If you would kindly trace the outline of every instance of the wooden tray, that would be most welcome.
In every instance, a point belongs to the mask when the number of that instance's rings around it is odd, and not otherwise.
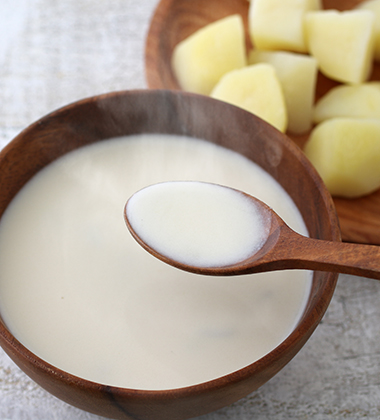
[[[170,65],[172,52],[175,45],[195,31],[209,23],[235,13],[241,13],[246,29],[246,43],[247,49],[253,48],[247,30],[247,18],[249,2],[245,0],[162,0],[158,5],[152,18],[147,38],[145,55],[146,75],[148,86],[155,89],[180,89]],[[345,241],[380,245],[380,190],[372,194],[358,199],[333,198],[338,213],[342,234],[342,239]],[[324,8],[329,9],[348,10],[363,0],[323,0]],[[319,73],[317,85],[316,100],[337,84]],[[309,135],[296,136],[287,134],[302,148]],[[380,80],[380,64],[375,64],[371,80]]]

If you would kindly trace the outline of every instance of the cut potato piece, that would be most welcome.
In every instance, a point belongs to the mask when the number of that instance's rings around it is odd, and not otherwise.
[[[315,123],[319,123],[325,120],[337,117],[374,118],[380,118],[380,82],[370,82],[352,86],[346,85],[340,85],[332,89],[319,100],[315,106],[313,119]]]
[[[335,118],[322,123],[314,129],[304,149],[306,155],[320,174],[328,189],[332,195],[353,198],[369,194],[380,187],[380,120],[369,119]]]
[[[178,44],[174,49],[172,57],[172,66],[180,87],[187,91],[207,95],[210,93],[215,85],[224,74],[234,69],[241,68],[246,65],[246,57],[245,38],[242,17],[236,14],[212,23],[202,28]]]
[[[223,76],[212,92],[212,97],[232,104],[238,106],[255,114],[281,131],[285,133],[287,126],[287,112],[282,88],[273,66],[269,64],[263,63],[261,64],[251,65],[239,70],[232,71]]]
[[[380,61],[380,0],[369,0],[362,3],[361,3],[356,7],[359,9],[364,10],[368,10],[374,13],[375,17],[374,32],[375,39],[375,43],[374,56],[375,60]]]
[[[353,10],[342,12],[334,10],[325,10],[307,13],[305,19],[305,25],[309,48],[310,53],[317,59],[321,72],[332,79],[342,82],[351,83],[363,83],[368,77],[372,68],[372,64],[374,47],[374,13],[364,10]]]
[[[320,0],[255,0],[250,2],[249,15],[249,29],[253,43],[257,49],[278,50],[284,50],[298,52],[307,52],[307,47],[304,30],[304,16],[307,11],[322,9]]]
[[[277,52],[256,50],[252,50],[248,57],[248,64],[255,64],[261,62],[265,62],[273,65],[275,69],[282,86],[288,114],[288,130],[295,134],[301,134],[311,129],[317,76],[317,62],[315,58],[301,54],[288,52]]]

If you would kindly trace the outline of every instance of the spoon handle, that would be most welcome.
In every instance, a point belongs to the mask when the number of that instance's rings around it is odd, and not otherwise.
[[[367,245],[339,242],[332,242],[304,237],[292,231],[291,238],[291,243],[289,243],[289,237],[285,241],[287,247],[281,246],[284,250],[284,254],[280,260],[284,269],[289,268],[311,269],[318,271],[326,271],[343,273],[376,279],[380,279],[380,246]]]

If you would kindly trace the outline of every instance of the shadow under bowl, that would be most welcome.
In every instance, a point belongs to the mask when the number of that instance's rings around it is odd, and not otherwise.
[[[276,179],[291,196],[303,216],[311,237],[336,241],[340,241],[340,233],[335,209],[331,198],[319,177],[299,148],[284,135],[260,119],[236,107],[202,96],[165,90],[143,90],[111,93],[82,100],[60,109],[44,117],[24,130],[0,152],[0,218],[9,204],[21,188],[40,170],[54,160],[73,150],[92,143],[120,136],[142,133],[161,133],[185,135],[200,138],[240,153],[258,164]],[[86,411],[110,418],[151,420],[186,419],[210,412],[235,402],[263,385],[290,361],[304,345],[322,318],[333,295],[338,275],[331,273],[314,272],[309,298],[299,323],[291,334],[275,349],[259,360],[244,368],[220,378],[197,385],[178,389],[159,391],[149,391],[112,387],[88,381],[69,374],[45,362],[26,348],[18,341],[0,317],[0,345],[15,363],[36,382],[52,394],[68,403]]]

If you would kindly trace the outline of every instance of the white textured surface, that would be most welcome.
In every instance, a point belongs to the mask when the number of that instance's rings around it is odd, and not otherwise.
[[[113,90],[145,88],[143,54],[144,42],[149,20],[157,0],[0,0],[0,148],[33,121],[61,106],[81,98]],[[341,276],[333,301],[322,323],[304,348],[289,365],[261,389],[233,405],[200,418],[203,420],[306,419],[378,419],[380,414],[380,284],[375,281]],[[99,418],[67,405],[51,396],[30,380],[0,351],[0,420],[94,420]]]

